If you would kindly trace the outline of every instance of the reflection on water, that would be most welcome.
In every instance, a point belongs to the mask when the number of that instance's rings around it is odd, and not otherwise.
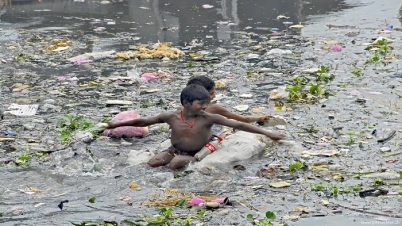
[[[343,0],[312,0],[305,2],[298,0],[270,0],[268,4],[267,0],[206,0],[201,2],[196,0],[176,0],[172,1],[146,0],[132,0],[102,1],[102,5],[101,1],[91,0],[45,0],[41,1],[17,0],[0,0],[0,4],[3,14],[0,18],[3,22],[18,24],[31,23],[28,27],[33,29],[46,26],[55,27],[67,27],[92,32],[94,28],[101,26],[106,27],[109,32],[115,33],[124,32],[141,37],[140,43],[163,41],[171,42],[176,45],[184,45],[196,39],[203,42],[206,46],[218,44],[231,39],[234,31],[243,31],[247,29],[257,33],[267,33],[269,29],[277,27],[279,31],[286,29],[283,20],[277,20],[278,15],[285,15],[290,18],[286,20],[295,24],[300,22],[305,23],[309,15],[322,14],[347,8]],[[202,5],[209,5],[214,7],[206,8]]]

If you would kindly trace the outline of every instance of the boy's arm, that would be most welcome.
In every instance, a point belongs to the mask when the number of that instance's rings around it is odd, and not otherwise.
[[[266,135],[266,136],[275,141],[278,141],[284,139],[285,137],[284,135],[277,133],[270,132],[259,127],[244,123],[232,120],[226,119],[226,118],[216,114],[210,114],[211,120],[215,123],[216,123],[230,127],[231,127],[248,132]]]
[[[108,125],[106,129],[112,129],[117,127],[126,126],[146,127],[147,126],[159,123],[164,123],[167,119],[168,115],[166,114],[161,114],[154,117],[144,118],[140,118],[123,122],[113,122],[113,120],[107,123]]]
[[[264,115],[259,117],[253,116],[245,116],[239,115],[235,113],[231,112],[225,108],[219,105],[213,104],[212,103],[209,107],[208,112],[214,114],[218,114],[230,119],[234,119],[234,120],[247,123],[254,122],[264,122],[264,121],[273,116],[268,115]]]

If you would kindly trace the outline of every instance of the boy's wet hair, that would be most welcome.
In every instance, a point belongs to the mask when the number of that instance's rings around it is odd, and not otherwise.
[[[188,101],[191,105],[194,101],[199,100],[209,100],[210,96],[209,92],[208,92],[203,86],[195,84],[191,84],[187,86],[182,90],[180,97],[181,104],[183,105],[184,100]]]
[[[211,79],[205,76],[198,76],[191,78],[187,83],[187,85],[194,84],[200,85],[202,86],[208,91],[215,87],[215,82]]]

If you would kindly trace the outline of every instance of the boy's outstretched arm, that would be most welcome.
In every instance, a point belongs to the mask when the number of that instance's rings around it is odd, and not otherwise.
[[[247,123],[254,122],[264,122],[264,121],[273,116],[267,115],[259,116],[245,116],[239,115],[235,113],[231,112],[225,108],[219,105],[213,104],[212,104],[207,108],[210,108],[206,110],[210,113],[214,114],[218,114],[230,119],[234,119],[234,120]]]
[[[165,114],[160,114],[160,115],[152,117],[144,118],[140,118],[123,122],[113,122],[113,120],[112,120],[107,123],[108,125],[106,129],[112,129],[117,127],[126,126],[144,127],[155,124],[160,123],[164,123],[166,119],[166,117],[169,117]]]
[[[244,123],[232,120],[226,119],[226,118],[216,114],[212,115],[211,113],[210,117],[211,117],[213,122],[216,123],[230,127],[231,127],[248,132],[266,135],[268,137],[274,141],[278,141],[286,138],[284,135],[278,133],[270,132],[259,127]]]

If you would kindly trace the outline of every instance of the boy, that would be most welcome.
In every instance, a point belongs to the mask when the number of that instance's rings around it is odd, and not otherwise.
[[[265,122],[267,119],[273,117],[269,115],[264,115],[259,117],[253,116],[244,116],[236,114],[219,105],[215,104],[209,104],[206,110],[206,112],[214,114],[218,114],[227,117],[225,118],[233,119],[238,121],[247,123],[254,122]],[[215,82],[209,78],[205,76],[198,76],[193,78],[188,81],[187,85],[194,84],[200,85],[202,86],[209,92],[211,101],[215,98]]]
[[[169,169],[177,169],[181,168],[190,162],[196,161],[194,155],[200,150],[211,140],[212,135],[211,126],[216,123],[241,130],[265,135],[275,141],[281,140],[285,137],[280,134],[269,132],[260,128],[247,124],[227,119],[222,116],[205,112],[210,101],[210,96],[207,90],[202,86],[191,84],[184,88],[181,93],[180,98],[183,109],[165,113],[153,117],[136,119],[125,122],[109,122],[107,127],[108,129],[123,126],[138,126],[143,127],[159,123],[165,123],[169,124],[172,130],[171,135],[171,140],[172,146],[166,150],[158,154],[149,160],[148,164],[153,167],[163,166],[169,164]]]

